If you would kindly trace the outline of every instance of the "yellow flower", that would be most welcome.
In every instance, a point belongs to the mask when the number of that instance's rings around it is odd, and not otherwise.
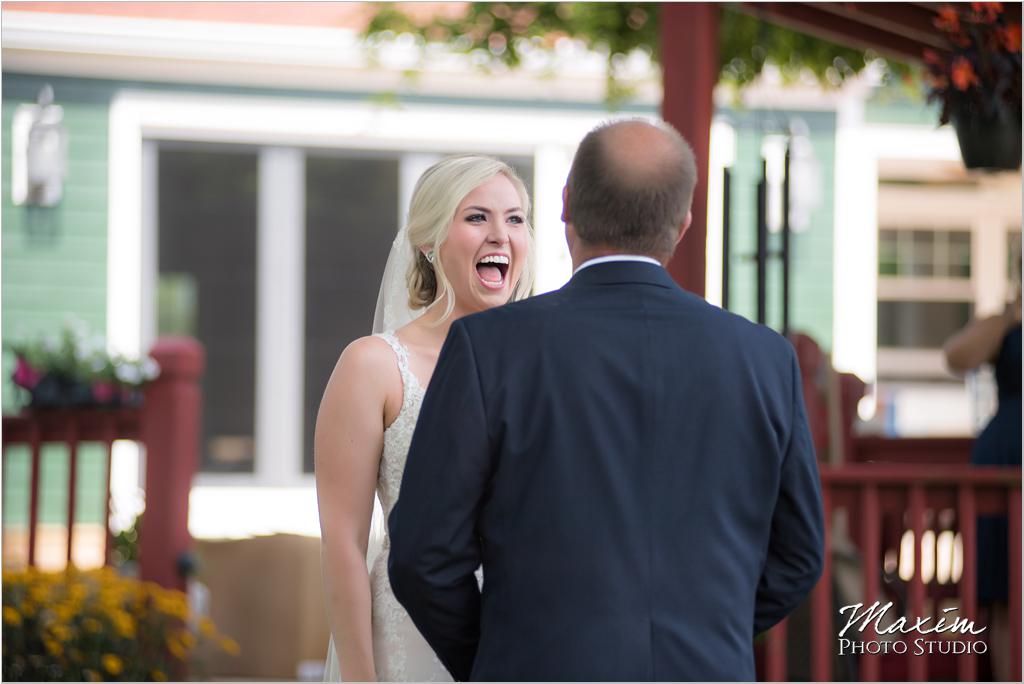
[[[197,641],[195,635],[190,632],[186,630],[183,630],[180,635],[180,639],[182,643],[186,649],[191,649],[195,646]]]
[[[72,603],[81,604],[88,596],[88,588],[82,584],[76,584],[70,588],[70,594],[69,598]]]
[[[53,607],[53,611],[57,621],[60,623],[67,623],[72,619],[76,612],[74,606],[66,603],[62,603]]]
[[[150,672],[153,681],[167,681],[167,675],[161,669],[157,669]]]
[[[200,619],[198,627],[201,635],[208,638],[213,637],[216,633],[216,629],[215,625],[211,619],[207,617],[204,617]]]
[[[61,642],[68,642],[72,634],[71,630],[63,624],[57,624],[50,627],[50,632],[54,638]]]
[[[235,656],[239,655],[241,650],[239,644],[232,637],[225,637],[221,639],[220,645],[223,650],[230,655]]]
[[[88,617],[83,620],[82,625],[86,633],[95,634],[102,632],[102,623],[98,620],[92,617]]]
[[[168,636],[165,642],[170,653],[176,658],[180,660],[184,660],[186,656],[185,648],[178,638],[172,636]]]
[[[91,682],[98,682],[103,681],[102,676],[97,672],[93,670],[85,670],[84,673],[87,680]]]
[[[126,638],[134,638],[136,631],[136,620],[129,614],[122,610],[117,610],[109,616],[119,636]]]
[[[3,622],[15,626],[21,625],[22,621],[21,615],[14,607],[8,606],[3,606]]]
[[[55,656],[60,656],[63,652],[63,647],[58,641],[48,636],[43,635],[43,639],[44,645],[48,653]]]
[[[119,675],[123,670],[123,661],[116,655],[107,653],[102,656],[101,661],[103,666],[106,671],[115,676]]]
[[[180,592],[166,590],[154,594],[154,600],[157,611],[166,615],[184,620],[188,617],[189,610],[186,596]]]

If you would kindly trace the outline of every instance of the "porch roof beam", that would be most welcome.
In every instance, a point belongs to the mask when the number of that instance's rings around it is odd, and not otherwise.
[[[855,12],[848,11],[841,13],[837,6],[824,9],[819,6],[802,3],[741,3],[740,9],[762,19],[841,44],[864,49],[873,49],[884,55],[905,61],[920,62],[924,49],[936,49],[935,41],[924,42],[906,35],[916,33],[922,27],[918,24],[909,31],[896,33],[877,25],[887,23],[891,26],[896,19],[879,20],[876,16],[869,24]]]

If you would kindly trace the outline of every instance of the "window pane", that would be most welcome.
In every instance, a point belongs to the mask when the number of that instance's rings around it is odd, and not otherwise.
[[[934,272],[934,233],[930,231],[915,231],[911,231],[910,270],[910,276],[932,276]]]
[[[1021,275],[1021,263],[1022,253],[1021,232],[1017,231],[1011,231],[1008,235],[1008,259],[1007,270],[1008,278],[1012,281],[1020,281]]]
[[[898,275],[898,267],[899,263],[898,254],[898,232],[891,230],[881,230],[879,234],[879,275],[894,276]]]
[[[912,275],[913,266],[912,251],[913,247],[912,242],[912,232],[908,230],[896,231],[897,253],[898,264],[897,269],[899,275],[907,277]]]
[[[970,278],[971,272],[971,234],[968,232],[951,232],[949,235],[949,262],[948,266],[949,270],[949,276],[955,278]]]
[[[879,229],[879,275],[924,278],[969,278],[971,274],[971,233],[967,231],[941,231],[910,229]]]
[[[219,149],[183,148],[161,143],[159,150],[159,251],[158,326],[160,334],[188,334],[198,339],[206,349],[206,369],[201,383],[203,403],[200,466],[203,471],[252,472],[254,462],[257,179],[257,152],[247,149]]]
[[[880,347],[925,348],[940,348],[949,337],[965,325],[970,318],[972,306],[967,302],[883,301],[878,301],[878,343]]]
[[[305,351],[304,470],[313,472],[313,442],[316,416],[324,389],[341,351],[354,339],[370,334],[381,279],[391,244],[398,228],[398,160],[383,158],[365,159],[324,156],[310,153],[306,162],[306,280]]]

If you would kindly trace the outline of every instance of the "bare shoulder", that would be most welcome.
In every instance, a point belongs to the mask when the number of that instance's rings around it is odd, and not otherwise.
[[[331,378],[331,384],[342,380],[346,385],[357,384],[364,389],[377,388],[385,391],[396,381],[400,382],[393,350],[383,339],[373,336],[365,336],[352,341],[341,353]]]
[[[385,340],[376,336],[364,336],[353,341],[344,348],[339,359],[339,363],[344,363],[348,367],[369,370],[382,370],[384,366],[390,363],[393,364],[394,352]]]

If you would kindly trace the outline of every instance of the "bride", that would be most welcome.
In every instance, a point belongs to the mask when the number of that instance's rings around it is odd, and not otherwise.
[[[378,301],[373,335],[355,340],[342,352],[322,397],[315,432],[315,469],[322,538],[322,568],[331,634],[325,681],[450,681],[450,676],[392,594],[387,574],[388,541],[386,534],[368,572],[367,557],[376,494],[387,516],[395,502],[421,401],[451,323],[459,317],[529,296],[532,283],[533,229],[529,222],[529,198],[523,183],[510,166],[489,157],[462,155],[442,160],[423,173],[413,192],[406,228],[399,231],[391,250]]]

